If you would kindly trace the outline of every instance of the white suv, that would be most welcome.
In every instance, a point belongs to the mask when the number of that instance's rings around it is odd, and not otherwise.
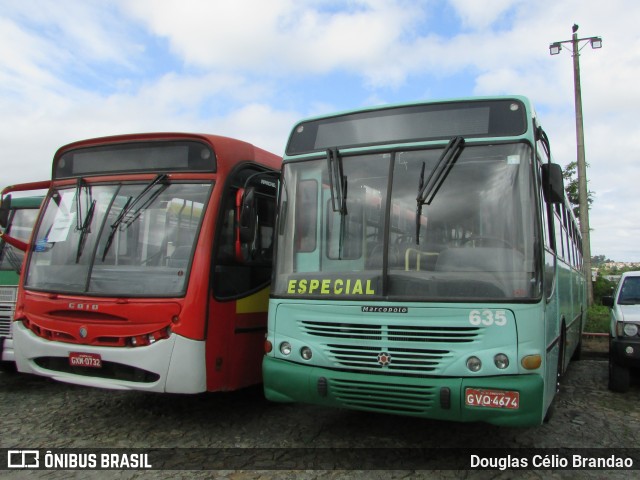
[[[611,308],[609,356],[609,389],[618,392],[624,392],[628,390],[630,381],[630,368],[640,367],[640,271],[633,271],[623,273],[616,289],[614,296],[603,297],[603,304]]]

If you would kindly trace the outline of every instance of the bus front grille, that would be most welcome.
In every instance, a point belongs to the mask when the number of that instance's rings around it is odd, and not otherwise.
[[[11,338],[11,323],[13,319],[15,311],[15,305],[17,294],[17,287],[11,286],[7,286],[3,287],[0,287],[0,337],[4,337]]]
[[[301,321],[303,330],[309,335],[327,338],[340,338],[351,339],[374,340],[382,340],[382,325],[347,323],[321,322]]]
[[[330,344],[326,346],[325,353],[333,362],[343,368],[351,370],[372,371],[389,374],[429,374],[435,371],[443,360],[451,354],[448,350],[405,348],[389,348],[384,350],[379,347],[373,346],[345,345]]]
[[[442,343],[462,343],[473,342],[479,336],[481,329],[477,327],[433,326],[399,325],[368,324],[306,321],[302,320],[300,324],[304,333],[316,337],[373,340],[385,340],[403,342]]]
[[[328,360],[332,363],[332,367],[346,371],[373,373],[384,375],[427,376],[440,374],[445,363],[455,356],[458,346],[480,341],[483,335],[482,328],[471,326],[427,326],[423,325],[325,322],[305,320],[301,320],[298,325],[302,332],[320,342],[320,346]]]
[[[431,386],[398,384],[386,382],[373,382],[331,379],[329,383],[329,387],[335,398],[347,407],[365,410],[404,414],[423,414],[433,407],[435,388]]]
[[[142,383],[152,383],[158,381],[161,375],[135,367],[114,362],[102,361],[102,368],[92,368],[88,367],[70,366],[68,357],[38,357],[33,360],[41,368],[56,372],[68,373],[76,375],[93,377]]]

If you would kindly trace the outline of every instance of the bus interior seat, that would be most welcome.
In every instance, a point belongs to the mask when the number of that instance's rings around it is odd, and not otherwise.
[[[407,271],[434,271],[435,267],[441,248],[436,248],[432,246],[429,246],[424,249],[418,248],[421,246],[409,245],[402,249],[401,250],[401,259],[402,263],[401,268]]]

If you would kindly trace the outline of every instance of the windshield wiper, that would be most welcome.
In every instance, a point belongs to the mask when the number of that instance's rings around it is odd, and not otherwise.
[[[329,148],[326,153],[328,168],[332,210],[340,214],[340,225],[338,251],[338,258],[342,259],[343,242],[345,227],[345,217],[347,214],[347,192],[348,184],[347,177],[344,175],[343,168],[342,158],[337,148]]]
[[[13,269],[18,275],[21,273],[21,269],[22,265],[21,261],[14,251],[15,247],[3,241],[2,250],[2,255],[0,255],[0,260],[4,256],[8,261]]]
[[[430,205],[438,191],[462,152],[465,142],[463,137],[458,136],[452,138],[448,144],[444,149],[434,168],[425,183],[424,178],[425,163],[423,162],[418,188],[416,218],[416,245],[419,245],[419,238],[421,225],[422,205]]]
[[[347,179],[343,172],[342,158],[337,148],[331,148],[327,150],[326,158],[327,158],[332,208],[334,212],[338,212],[342,215],[346,215],[346,199]]]
[[[83,251],[87,236],[90,231],[90,227],[95,209],[96,201],[92,199],[91,187],[81,178],[78,178],[76,190],[76,230],[80,232],[76,256],[76,263],[78,263]],[[82,206],[81,195],[83,188],[86,192],[87,202],[89,206],[86,214],[83,219],[82,210]]]
[[[122,223],[129,227],[154,200],[169,186],[167,173],[159,175],[151,182],[135,197],[129,197],[126,202],[115,221],[111,226],[111,230],[107,239],[105,247],[102,256],[102,261],[104,261],[113,241],[115,234]],[[163,184],[143,202],[142,200],[157,184]]]

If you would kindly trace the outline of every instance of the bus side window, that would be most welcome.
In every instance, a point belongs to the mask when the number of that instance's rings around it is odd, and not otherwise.
[[[294,242],[296,252],[312,252],[316,250],[317,236],[318,194],[318,182],[313,179],[300,181],[296,193],[296,207]]]
[[[275,219],[275,198],[258,192],[254,192],[251,211],[244,214],[243,221],[247,222],[246,215],[251,215],[251,229],[253,233],[250,239],[245,238],[244,234],[240,235],[241,213],[238,203],[242,190],[238,187],[231,187],[224,194],[219,215],[217,242],[214,258],[214,294],[217,298],[226,299],[241,297],[267,285],[270,279],[273,251],[273,239]]]

